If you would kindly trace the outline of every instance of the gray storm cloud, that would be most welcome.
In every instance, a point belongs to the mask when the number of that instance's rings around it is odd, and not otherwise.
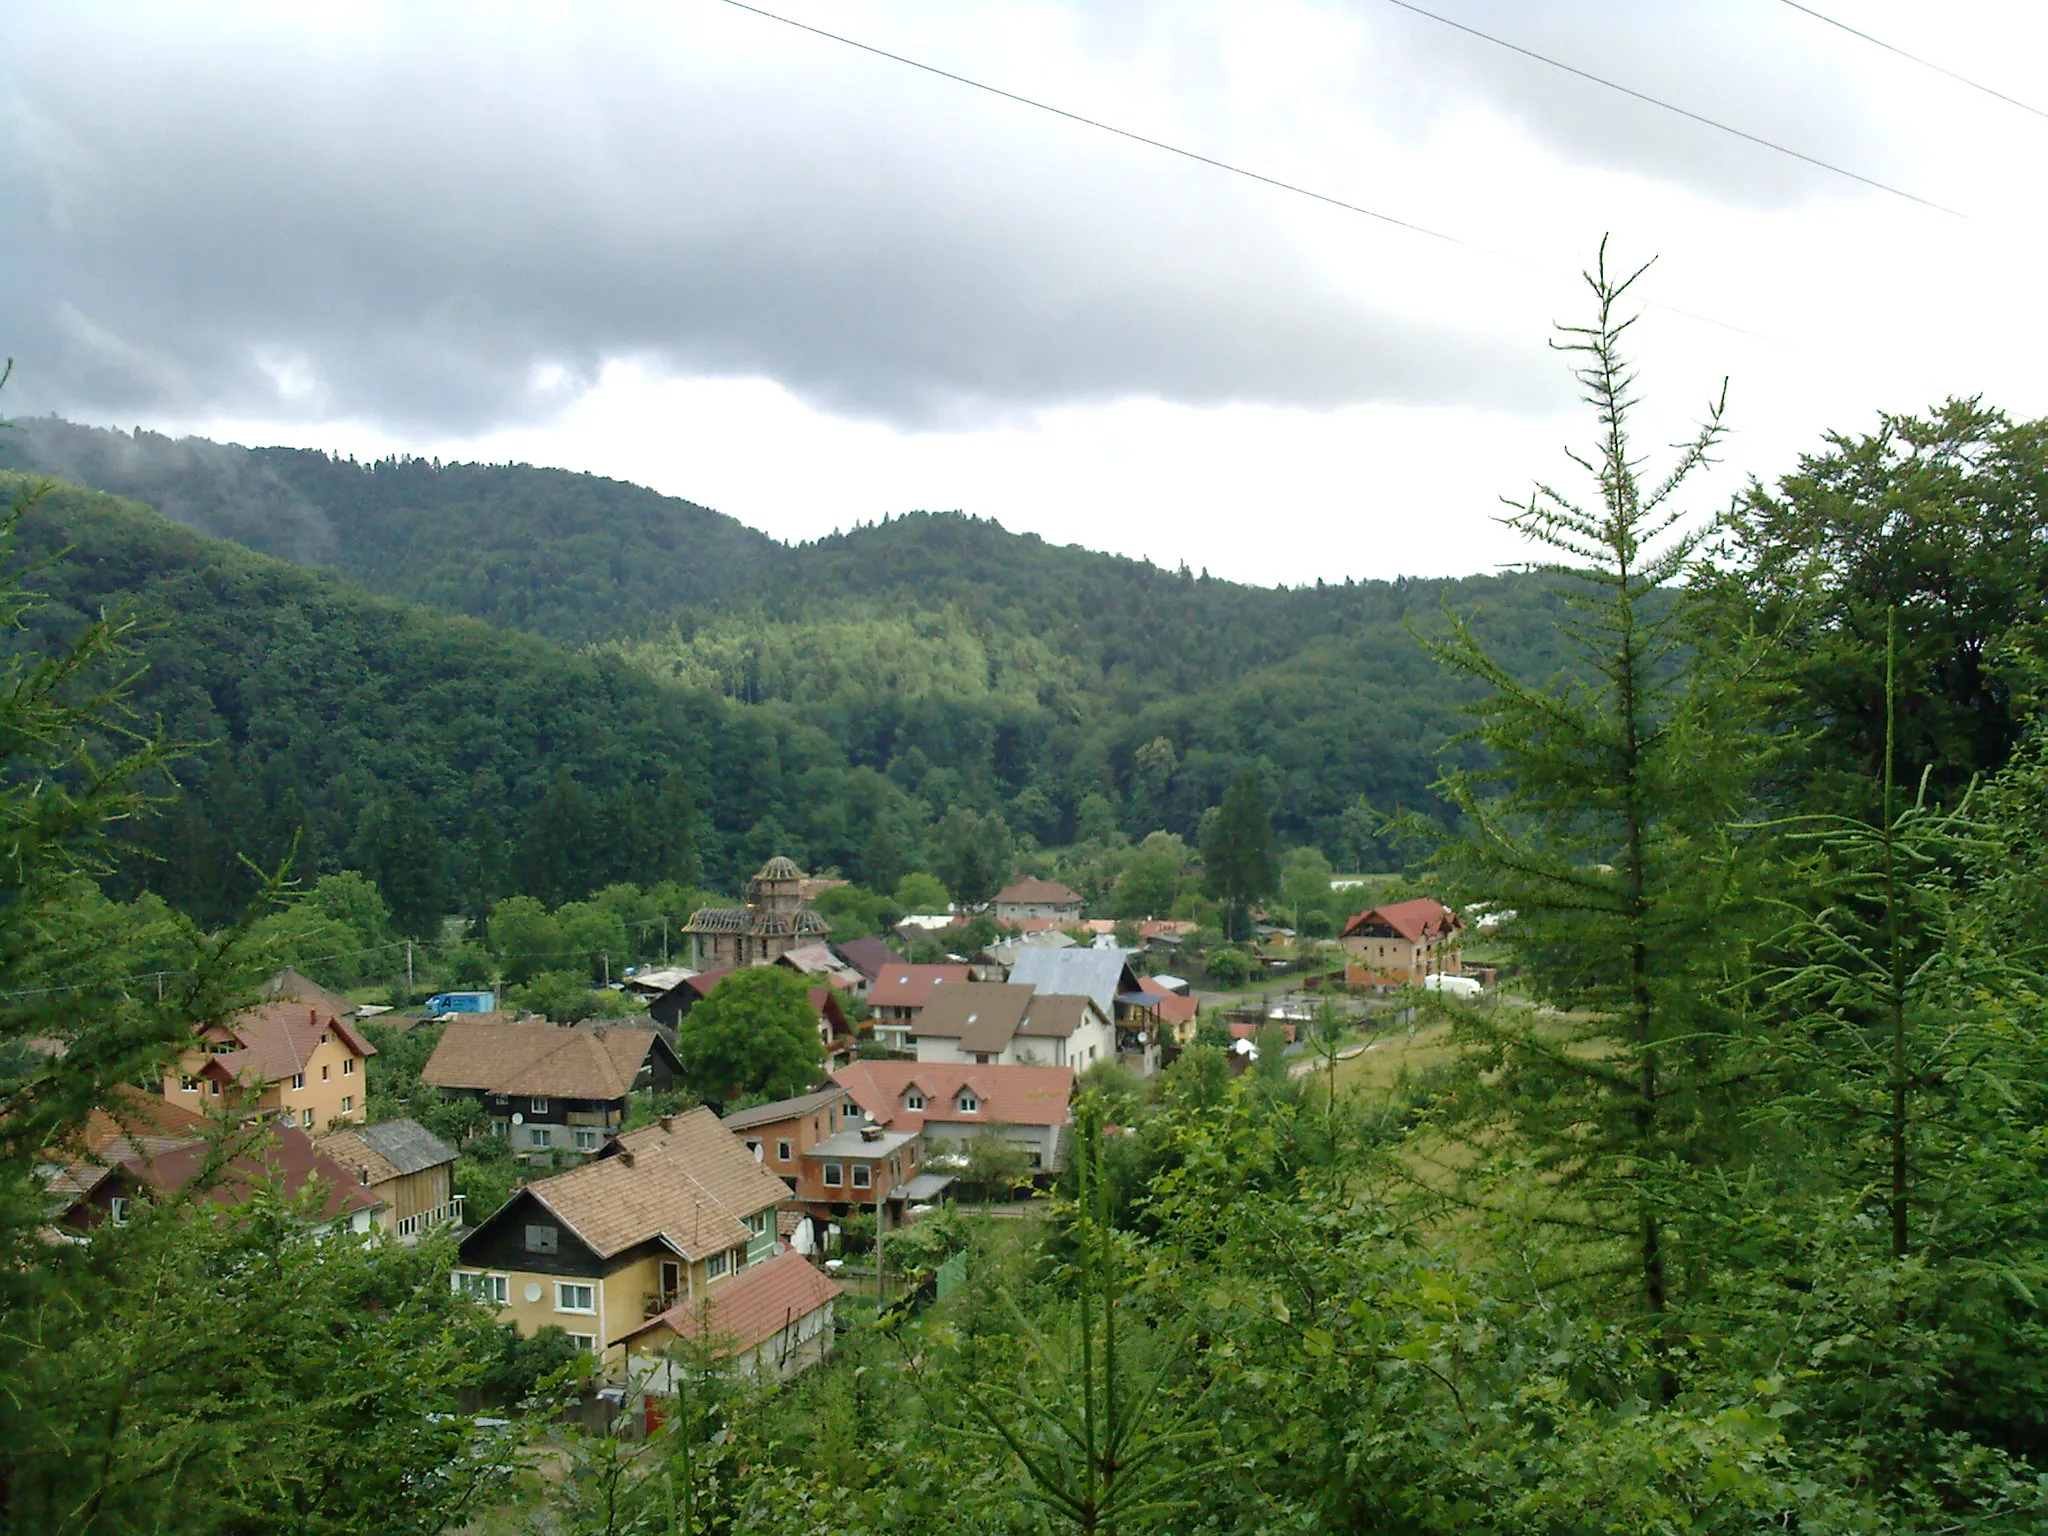
[[[221,13],[198,25],[132,12],[46,7],[0,23],[10,156],[0,170],[10,268],[0,345],[20,360],[18,407],[107,415],[349,416],[455,433],[551,413],[609,358],[635,357],[677,374],[767,376],[826,410],[914,427],[969,425],[1039,408],[1129,396],[1328,408],[1368,399],[1537,409],[1556,403],[1559,382],[1542,357],[1402,315],[1399,295],[1360,296],[1306,258],[1275,216],[1273,193],[1175,163],[867,60],[852,69],[801,37],[753,37],[739,58],[720,58],[697,33],[644,31],[623,12],[595,12],[589,26],[505,28],[507,12],[381,13],[387,25],[358,34],[294,30],[274,13]],[[1614,141],[1606,106],[1411,18],[1377,31],[1373,110],[1396,118],[1438,78],[1526,117],[1570,153]],[[1813,178],[1715,148],[1690,168],[1720,193],[1766,203],[1804,194]],[[1683,160],[1669,123],[1627,138],[1622,158]],[[1635,48],[1634,62],[1669,75],[1685,24]]]

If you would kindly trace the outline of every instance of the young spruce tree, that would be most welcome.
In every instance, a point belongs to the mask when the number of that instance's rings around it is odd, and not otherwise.
[[[1616,313],[1638,276],[1609,277],[1604,248],[1588,280],[1597,310],[1591,325],[1565,328],[1560,342],[1599,421],[1597,446],[1571,459],[1593,479],[1599,499],[1585,506],[1544,483],[1506,521],[1555,553],[1534,567],[1556,578],[1568,607],[1566,671],[1541,686],[1525,682],[1460,620],[1432,648],[1443,663],[1484,685],[1472,733],[1487,766],[1447,771],[1439,787],[1461,814],[1463,834],[1442,847],[1443,870],[1461,897],[1513,912],[1504,932],[1537,1009],[1468,1010],[1460,1021],[1469,1043],[1461,1089],[1440,1103],[1436,1122],[1471,1154],[1457,1158],[1456,1197],[1547,1229],[1545,1283],[1578,1283],[1643,1317],[1666,1351],[1683,1331],[1677,1314],[1700,1262],[1693,1208],[1699,1173],[1729,1160],[1743,1131],[1732,1045],[1739,1021],[1721,1001],[1747,929],[1737,826],[1761,753],[1751,646],[1698,645],[1684,587],[1705,529],[1674,504],[1678,492],[1708,460],[1722,432],[1720,400],[1662,478],[1647,481],[1628,428],[1636,396],[1621,344],[1632,321]],[[1665,1353],[1661,1390],[1677,1386]]]

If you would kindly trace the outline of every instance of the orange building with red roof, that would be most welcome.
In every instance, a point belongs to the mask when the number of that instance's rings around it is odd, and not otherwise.
[[[376,1052],[352,1024],[333,1011],[296,999],[281,999],[246,1010],[219,1024],[205,1027],[163,1081],[163,1097],[179,1107],[207,1114],[225,1102],[237,1108],[274,1112],[301,1131],[321,1131],[338,1124],[361,1124],[367,1120],[367,1059]]]
[[[1421,984],[1426,976],[1435,974],[1460,975],[1462,968],[1460,941],[1463,929],[1456,913],[1434,898],[1420,898],[1366,910],[1350,919],[1342,931],[1341,942],[1348,955],[1345,978],[1348,983],[1381,988]]]

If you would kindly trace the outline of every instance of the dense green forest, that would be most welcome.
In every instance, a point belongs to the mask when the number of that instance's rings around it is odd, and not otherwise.
[[[907,847],[955,806],[1001,816],[1008,831],[1042,845],[1073,841],[1090,796],[1102,796],[1124,836],[1164,829],[1190,839],[1240,768],[1260,773],[1285,840],[1324,847],[1341,866],[1383,866],[1394,857],[1367,814],[1432,809],[1436,757],[1470,688],[1429,665],[1407,628],[1440,629],[1445,604],[1467,613],[1534,677],[1556,664],[1554,596],[1520,576],[1262,589],[1046,542],[959,514],[915,514],[788,548],[713,513],[611,481],[525,467],[355,461],[92,429],[43,418],[24,423],[7,450],[19,464],[147,502],[179,523],[297,563],[325,566],[375,593],[594,651],[696,695],[721,695],[739,707],[714,718],[754,721],[741,752],[768,733],[802,766],[768,763],[761,795],[703,786],[705,869],[726,882],[771,832],[802,862],[859,873],[859,837],[844,836],[829,808],[845,798],[780,788],[816,765],[806,729],[827,736],[848,770],[871,769],[889,782],[857,797]],[[346,843],[328,826],[308,849],[327,868]],[[434,816],[452,849],[470,835],[459,816]],[[505,829],[506,801],[487,796],[483,805]],[[524,814],[525,789],[512,788],[510,814]],[[264,788],[267,814],[284,790]],[[581,762],[553,763],[581,780]]]

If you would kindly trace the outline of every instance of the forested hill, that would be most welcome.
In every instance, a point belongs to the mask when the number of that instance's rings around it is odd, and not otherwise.
[[[636,674],[670,686],[646,694],[739,742],[717,782],[703,784],[705,872],[721,880],[770,841],[808,864],[858,870],[863,841],[880,817],[907,849],[954,807],[1001,814],[1010,830],[1053,845],[1108,823],[1134,839],[1157,827],[1189,836],[1241,766],[1260,771],[1284,840],[1320,844],[1342,865],[1387,859],[1361,809],[1429,809],[1440,747],[1457,729],[1464,690],[1419,647],[1412,630],[1440,626],[1445,605],[1468,615],[1497,650],[1534,676],[1555,666],[1557,604],[1539,582],[1515,576],[1260,588],[1045,541],[958,513],[911,513],[792,548],[713,512],[617,482],[530,467],[380,462],[109,432],[42,418],[0,440],[0,454],[149,501],[173,520],[301,564],[326,567],[376,593],[594,652],[573,665],[614,693]],[[252,718],[230,777],[277,819],[305,812],[321,859],[345,856],[364,777],[409,783],[449,839],[469,839],[472,799],[509,838],[538,795],[536,774],[565,773],[601,798],[647,773],[619,771],[595,737],[552,735],[502,783],[464,790],[437,763],[386,746],[350,776],[285,789],[305,768],[268,760]],[[561,652],[497,648],[453,624],[436,632],[465,681],[448,685],[463,732],[490,734],[499,665],[571,667]],[[182,578],[164,604],[191,633],[171,671],[203,664],[267,675],[273,667]],[[260,603],[343,602],[336,582],[296,585],[266,566]],[[784,783],[829,761],[832,775],[867,769],[858,793],[821,778],[799,793]],[[212,546],[204,562],[246,576],[253,566]],[[104,520],[80,544],[136,537]],[[214,810],[226,829],[254,816]],[[423,661],[393,656],[396,679]],[[772,736],[774,759],[751,766]]]
[[[759,584],[786,564],[785,546],[729,517],[641,487],[590,475],[519,465],[441,464],[417,458],[362,462],[307,450],[242,447],[137,430],[133,435],[36,417],[0,438],[0,467],[43,473],[145,502],[176,523],[297,564],[327,566],[375,591],[572,644],[612,638],[678,608]]]

